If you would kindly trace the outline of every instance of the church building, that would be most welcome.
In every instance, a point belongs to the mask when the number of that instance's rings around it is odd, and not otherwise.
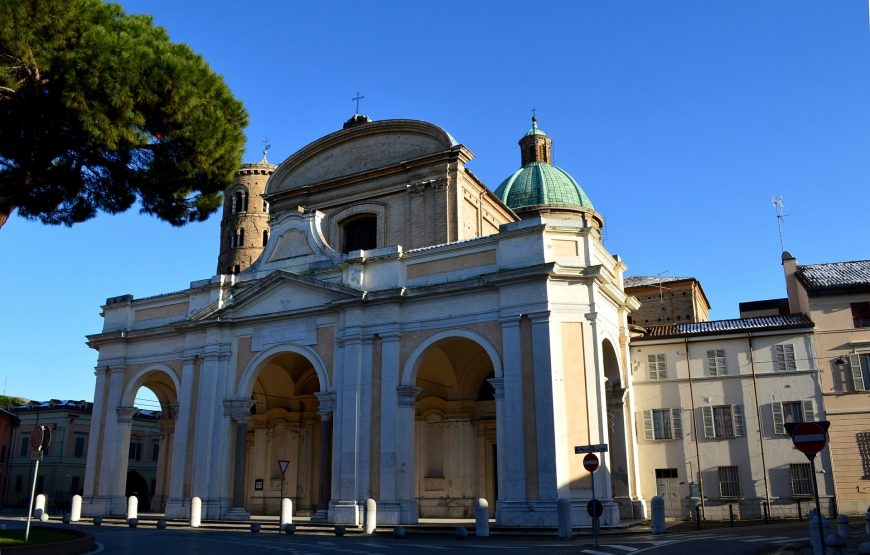
[[[293,500],[294,512],[333,523],[358,525],[367,498],[376,500],[379,525],[410,524],[427,517],[472,518],[475,500],[485,498],[499,526],[556,527],[558,500],[570,500],[573,525],[588,525],[586,506],[594,490],[604,507],[603,524],[643,516],[630,372],[628,317],[640,304],[623,290],[624,263],[601,244],[602,218],[573,176],[553,164],[552,141],[536,123],[519,140],[521,165],[493,192],[466,168],[474,154],[437,125],[415,120],[373,121],[357,113],[340,130],[312,142],[276,166],[265,161],[244,165],[226,194],[216,276],[192,282],[186,290],[138,299],[126,294],[106,299],[103,330],[87,338],[99,355],[84,488],[86,514],[124,514],[128,447],[136,392],[144,385],[159,397],[163,420],[155,497],[168,518],[187,516],[193,496],[202,499],[203,519],[246,519],[252,514],[277,514],[282,493]],[[574,446],[608,444],[598,471],[588,474]]]

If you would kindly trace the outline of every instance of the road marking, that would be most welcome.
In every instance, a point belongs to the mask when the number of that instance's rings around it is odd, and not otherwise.
[[[767,541],[771,542],[776,541],[781,541],[786,539],[790,541],[791,539],[790,537],[782,536],[775,536],[771,537],[761,537],[757,539],[746,539],[741,541],[750,542],[762,542]]]
[[[611,545],[607,545],[607,547],[614,549],[622,550],[628,552],[632,552],[637,551],[637,548],[630,547],[616,544],[609,544]]]

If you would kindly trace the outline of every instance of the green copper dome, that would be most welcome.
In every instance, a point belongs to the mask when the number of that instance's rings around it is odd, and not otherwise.
[[[515,211],[520,211],[537,206],[569,206],[593,209],[591,201],[576,181],[570,174],[558,167],[551,164],[540,162],[532,162],[519,169],[500,184],[495,193],[508,207]]]
[[[532,128],[521,137],[518,143],[521,155],[521,168],[515,172],[500,184],[495,193],[508,207],[518,214],[522,212],[532,212],[542,209],[548,210],[557,209],[572,211],[594,211],[591,201],[577,182],[569,173],[552,164],[552,139],[537,127],[537,118],[532,116]]]

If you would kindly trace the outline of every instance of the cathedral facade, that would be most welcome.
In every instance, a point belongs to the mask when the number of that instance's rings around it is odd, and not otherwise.
[[[226,195],[217,274],[178,292],[140,299],[125,295],[106,300],[103,331],[87,338],[99,354],[84,490],[86,513],[122,515],[134,395],[144,385],[160,399],[164,421],[156,486],[167,517],[187,516],[192,497],[202,498],[203,518],[246,519],[252,514],[277,514],[282,494],[292,499],[295,512],[336,523],[359,524],[366,498],[377,500],[379,524],[409,524],[427,517],[472,517],[475,500],[484,497],[500,526],[557,526],[557,500],[570,499],[574,525],[588,524],[586,505],[594,489],[604,505],[604,524],[643,515],[629,367],[628,315],[640,305],[623,290],[624,264],[601,245],[603,220],[572,176],[552,163],[551,139],[534,124],[520,140],[521,167],[492,192],[465,167],[474,154],[435,124],[412,120],[373,121],[357,114],[339,131],[313,141],[280,164],[245,164]],[[589,475],[574,446],[607,443],[600,470]]]

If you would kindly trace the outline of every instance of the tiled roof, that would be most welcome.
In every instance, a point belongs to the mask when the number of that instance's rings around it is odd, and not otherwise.
[[[644,276],[626,276],[624,279],[624,287],[656,286],[661,284],[689,280],[694,280],[695,278],[687,276],[681,277]]]
[[[661,326],[652,326],[646,327],[646,335],[634,339],[670,337],[681,336],[702,335],[740,331],[753,331],[769,329],[814,327],[814,323],[804,314],[791,314],[789,315],[765,316],[702,322],[680,323]]]
[[[807,265],[798,265],[797,274],[799,278],[805,285],[809,289],[847,288],[862,287],[870,287],[870,260],[861,260],[857,261]]]

